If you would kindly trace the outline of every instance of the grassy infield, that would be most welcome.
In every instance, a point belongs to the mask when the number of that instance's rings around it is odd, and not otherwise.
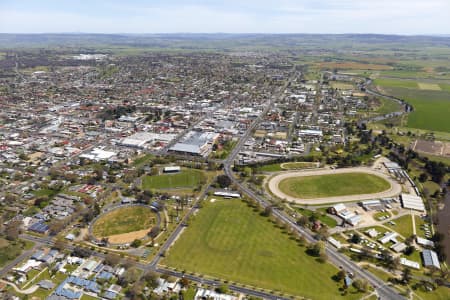
[[[237,200],[218,200],[213,203],[207,201],[197,215],[192,223],[175,244],[162,263],[189,272],[195,272],[240,283],[288,293],[314,299],[359,299],[362,295],[351,288],[346,296],[340,296],[338,289],[343,284],[333,281],[332,276],[336,274],[338,270],[330,264],[321,264],[305,253],[305,248],[300,246],[286,234],[282,234],[282,230],[274,225],[269,219],[260,216],[244,203]]]
[[[135,206],[131,207],[126,207],[114,210],[104,215],[97,220],[93,227],[93,234],[98,237],[102,237],[137,231],[149,228],[155,224],[156,216],[149,207]]]
[[[196,186],[206,179],[202,171],[193,169],[182,169],[182,171],[178,173],[170,174],[164,174],[153,176],[145,176],[143,179],[143,188],[147,190],[154,189],[162,189],[185,188],[192,188]]]
[[[388,182],[380,177],[374,175],[361,173],[346,173],[344,174],[333,174],[317,176],[309,176],[289,178],[282,180],[279,185],[280,190],[290,196],[302,198],[309,198],[327,197],[347,195],[366,194],[381,192],[388,189],[390,185]]]

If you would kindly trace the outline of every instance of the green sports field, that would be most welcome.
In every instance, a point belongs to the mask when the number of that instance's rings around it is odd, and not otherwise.
[[[93,225],[92,232],[95,237],[103,237],[137,231],[149,228],[156,224],[156,215],[149,207],[139,206],[132,206],[130,207],[125,207],[116,209],[100,217]]]
[[[355,172],[353,173],[331,174],[324,175],[304,176],[286,178],[279,183],[279,189],[287,195],[294,197],[306,199],[329,197],[349,195],[366,194],[376,193],[384,191],[390,188],[390,183],[384,179],[375,175]]]
[[[171,249],[162,263],[169,266],[188,272],[195,272],[243,284],[250,285],[271,290],[276,290],[313,299],[359,299],[363,295],[350,293],[345,296],[340,296],[338,289],[342,284],[335,282],[330,278],[339,271],[331,265],[320,263],[305,253],[305,248],[299,246],[271,222],[266,218],[261,216],[239,200],[216,200],[215,202],[205,201],[203,207]]]
[[[143,188],[147,190],[152,189],[160,189],[183,188],[192,188],[201,183],[206,178],[202,171],[198,170],[190,169],[182,169],[182,171],[178,173],[170,174],[165,174],[150,176],[145,176],[142,182]]]

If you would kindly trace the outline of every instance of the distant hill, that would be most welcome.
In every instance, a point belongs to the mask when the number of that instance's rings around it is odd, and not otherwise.
[[[367,34],[350,34],[334,35],[324,34],[320,35],[308,34],[228,34],[224,33],[210,34],[191,34],[187,33],[173,34],[102,34],[62,33],[60,34],[0,34],[0,48],[4,49],[21,47],[44,48],[56,46],[65,47],[91,47],[100,48],[119,47],[123,46],[140,48],[144,47],[166,49],[205,50],[212,50],[262,49],[273,48],[280,49],[284,48],[309,47],[313,48],[320,47],[331,47],[335,49],[354,47],[363,49],[377,45],[384,46],[388,45],[393,48],[405,49],[409,47],[438,46],[450,46],[450,36],[410,36]]]

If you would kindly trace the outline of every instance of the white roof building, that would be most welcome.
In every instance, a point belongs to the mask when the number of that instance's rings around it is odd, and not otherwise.
[[[417,237],[416,240],[417,244],[424,246],[434,247],[435,246],[433,241],[423,238],[419,237]]]
[[[397,242],[396,238],[398,234],[395,232],[386,232],[384,236],[378,240],[383,244],[385,244],[390,241],[391,241],[395,243],[397,243]]]
[[[194,300],[210,299],[215,300],[237,300],[238,298],[234,296],[225,294],[221,294],[214,291],[201,288],[199,288],[194,298]]]
[[[107,160],[116,155],[116,153],[111,151],[106,151],[102,149],[98,148],[94,148],[90,153],[87,153],[80,155],[80,157],[85,158],[92,160],[99,161],[103,160]]]
[[[398,253],[403,251],[405,250],[407,246],[406,244],[402,242],[399,242],[395,244],[390,247],[393,250]]]
[[[409,209],[420,211],[425,211],[425,207],[422,198],[419,196],[408,194],[402,193],[401,196],[402,204],[404,208]]]
[[[402,257],[401,259],[400,257],[400,264],[401,264],[408,267],[416,269],[420,269],[420,264],[414,261],[412,261]]]
[[[372,228],[368,230],[365,233],[368,235],[370,236],[368,237],[375,238],[379,235],[379,232],[374,228]]]

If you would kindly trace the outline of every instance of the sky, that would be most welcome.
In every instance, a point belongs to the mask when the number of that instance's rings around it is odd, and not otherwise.
[[[80,32],[89,33],[263,33],[368,33],[393,34],[450,34],[450,0],[234,0],[147,0],[91,0],[87,1],[73,0],[0,0],[0,33],[60,33],[65,32],[76,33]]]

